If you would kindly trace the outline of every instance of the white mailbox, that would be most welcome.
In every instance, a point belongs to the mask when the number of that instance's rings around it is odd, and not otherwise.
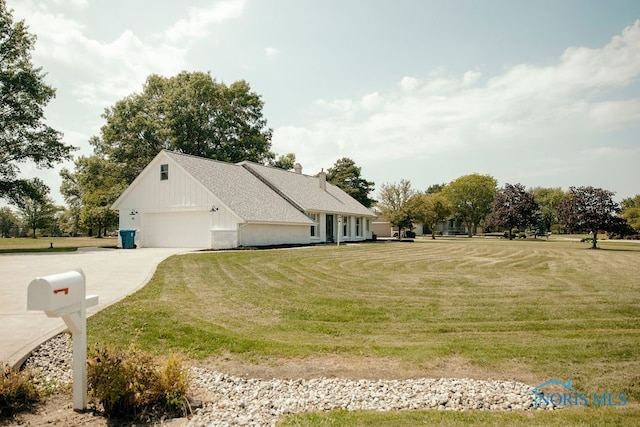
[[[48,317],[61,317],[72,333],[73,341],[73,392],[74,410],[85,410],[87,403],[86,341],[86,308],[98,304],[98,295],[86,296],[86,289],[85,276],[82,270],[73,270],[63,273],[35,278],[29,283],[27,291],[27,310],[43,310]]]
[[[41,277],[32,280],[28,287],[27,310],[42,310],[50,317],[59,317],[80,310],[82,303],[86,298],[85,276],[81,270],[68,271],[68,272]],[[92,300],[87,302],[85,307],[95,305]]]

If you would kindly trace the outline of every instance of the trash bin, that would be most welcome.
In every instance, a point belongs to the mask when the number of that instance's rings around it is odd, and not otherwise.
[[[134,249],[135,247],[135,236],[136,230],[120,230],[119,232],[120,234],[122,246],[123,249]]]

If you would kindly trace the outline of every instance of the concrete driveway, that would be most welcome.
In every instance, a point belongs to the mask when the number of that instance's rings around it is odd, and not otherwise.
[[[86,310],[89,315],[94,313],[118,301],[146,284],[161,261],[174,254],[187,253],[191,249],[171,248],[150,248],[127,250],[85,248],[74,252],[50,254],[0,254],[0,361],[4,361],[13,366],[20,364],[38,345],[67,328],[62,318],[48,318],[44,312],[27,311],[27,286],[34,278],[63,272],[78,268],[82,269],[86,277],[86,295],[99,295],[99,305]]]

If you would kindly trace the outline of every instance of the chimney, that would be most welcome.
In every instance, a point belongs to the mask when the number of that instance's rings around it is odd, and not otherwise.
[[[320,173],[318,175],[320,188],[324,191],[326,191],[326,174],[323,169],[322,169]]]
[[[300,163],[295,163],[293,167],[295,173],[300,174],[302,173],[302,167]]]

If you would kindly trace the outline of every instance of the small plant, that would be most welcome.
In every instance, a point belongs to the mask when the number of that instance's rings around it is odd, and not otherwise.
[[[33,376],[29,370],[20,371],[16,372],[4,363],[0,362],[0,418],[5,418],[29,409],[40,400],[40,395],[33,381]]]
[[[138,420],[161,419],[165,417],[183,416],[188,413],[187,391],[189,386],[189,378],[187,370],[182,367],[182,360],[174,355],[169,357],[164,366],[152,355],[132,347],[125,351],[118,351],[104,347],[93,349],[88,365],[88,382],[92,397],[101,404],[106,416],[116,418]]]
[[[524,232],[520,232],[519,234],[518,232],[518,237],[519,239],[523,239],[527,237],[527,234]]]

